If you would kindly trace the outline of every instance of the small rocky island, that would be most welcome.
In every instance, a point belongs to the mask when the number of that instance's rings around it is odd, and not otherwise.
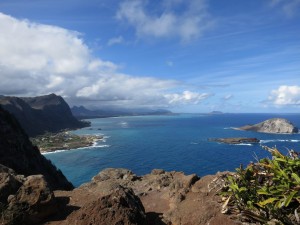
[[[270,119],[254,125],[248,125],[237,128],[234,128],[238,130],[251,131],[266,133],[286,134],[298,133],[298,128],[291,123],[291,122],[285,119],[281,118],[274,118]]]
[[[234,138],[219,138],[209,139],[209,141],[213,141],[227,144],[246,144],[259,143],[260,141],[259,139],[255,138],[236,137]]]

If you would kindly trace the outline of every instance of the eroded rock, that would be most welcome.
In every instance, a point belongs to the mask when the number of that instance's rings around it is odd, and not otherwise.
[[[96,200],[86,204],[80,209],[71,214],[68,219],[66,223],[77,225],[109,225],[107,224],[114,225],[144,225],[146,217],[144,208],[140,200],[134,193],[131,189],[125,188],[119,185],[111,194],[101,197]]]
[[[7,204],[2,212],[1,224],[35,224],[41,222],[41,221],[57,211],[57,207],[54,195],[50,189],[47,183],[42,175],[33,175],[24,179],[24,181],[16,193],[12,193],[8,198]]]

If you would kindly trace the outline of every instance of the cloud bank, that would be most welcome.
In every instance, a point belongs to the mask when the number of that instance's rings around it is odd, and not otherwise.
[[[118,19],[127,23],[135,29],[137,37],[153,37],[158,38],[179,37],[182,41],[186,42],[199,37],[205,31],[212,26],[213,22],[206,10],[205,0],[163,0],[160,5],[160,12],[153,12],[147,7],[150,3],[142,0],[126,0],[120,4],[117,14],[117,19]]]
[[[282,85],[284,86],[280,86],[277,90],[273,90],[270,95],[269,97],[269,101],[270,101],[275,105],[279,106],[292,105],[300,105],[300,86],[290,86]]]
[[[166,80],[149,77],[138,77],[125,74],[119,72],[119,66],[112,62],[103,60],[92,55],[91,50],[84,42],[79,33],[54,26],[45,25],[31,22],[27,20],[20,20],[4,14],[0,13],[0,30],[3,31],[0,36],[0,86],[1,94],[6,95],[15,95],[32,96],[46,94],[54,92],[63,96],[70,102],[85,103],[90,101],[95,105],[96,100],[101,106],[142,107],[167,107],[182,104],[198,104],[202,101],[210,96],[209,94],[193,92],[186,90],[181,86],[180,82],[173,80]],[[111,44],[115,44],[121,41],[116,39],[111,41]]]

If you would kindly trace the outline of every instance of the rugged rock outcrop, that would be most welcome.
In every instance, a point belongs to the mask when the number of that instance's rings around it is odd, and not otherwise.
[[[70,215],[67,220],[68,224],[84,225],[88,224],[107,225],[109,224],[112,225],[124,224],[129,225],[141,225],[145,224],[146,218],[145,211],[143,206],[139,198],[133,193],[132,189],[124,188],[120,186],[114,189],[111,194],[101,197],[93,201],[86,204],[81,208]]]
[[[126,169],[106,169],[93,178],[91,182],[71,191],[54,191],[54,196],[42,176],[36,175],[27,177],[17,175],[10,169],[0,166],[0,190],[2,194],[0,204],[1,219],[0,224],[33,224],[56,225],[86,225],[118,224],[131,225],[169,225],[182,224],[205,225],[241,225],[236,216],[231,217],[221,213],[222,205],[221,197],[215,194],[222,185],[222,173],[212,176],[206,176],[200,179],[195,174],[186,175],[181,172],[167,172],[157,169],[144,176],[138,176]]]
[[[34,97],[21,97],[23,98],[16,97],[4,96],[0,97],[0,105],[15,116],[23,128],[29,136],[34,136],[42,134],[46,132],[57,132],[63,129],[75,129],[90,125],[86,123],[79,121],[73,116],[71,111],[68,105],[61,96],[58,96],[54,94],[49,95]]]
[[[4,110],[0,106],[0,163],[14,170],[17,174],[21,174],[26,176],[38,174],[42,174],[52,189],[56,189],[69,190],[73,188],[73,186],[55,166],[51,162],[41,155],[37,147],[33,146],[28,137],[23,130],[16,119],[8,112]]]
[[[18,175],[12,170],[0,164],[0,191],[1,195],[0,202],[0,224],[6,225],[19,224],[29,225],[38,223],[49,216],[57,212],[57,203],[53,193],[50,189],[47,183],[42,175],[34,175],[26,177],[22,175]]]
[[[242,137],[239,137],[235,138],[215,138],[209,139],[209,141],[213,141],[222,143],[231,144],[241,144],[245,143],[246,144],[259,143],[260,141],[259,139],[255,138],[248,138]]]
[[[137,224],[144,225],[169,225],[182,224],[205,225],[209,224],[214,225],[233,225],[242,223],[232,219],[227,215],[221,213],[222,204],[220,196],[216,195],[216,191],[220,188],[219,184],[215,181],[223,174],[218,174],[214,176],[206,176],[200,179],[196,174],[186,175],[181,172],[168,172],[158,169],[153,170],[152,173],[142,176],[138,176],[129,170],[125,169],[114,169],[110,168],[102,171],[92,179],[92,181],[77,188],[72,191],[55,191],[55,196],[58,198],[68,197],[69,201],[66,207],[75,209],[73,212],[63,216],[59,216],[55,219],[51,219],[45,224],[50,225],[88,224],[92,225],[101,224],[136,224],[136,222],[129,222],[125,212],[129,212],[129,216],[133,212],[137,213],[139,219],[134,221],[141,221]],[[145,210],[146,220],[142,223],[144,212],[140,203],[141,201]],[[68,210],[61,209],[61,213]],[[109,205],[110,210],[106,210]]]
[[[294,126],[291,122],[285,119],[281,118],[273,118],[254,125],[248,125],[241,127],[240,127],[236,129],[248,131],[253,131],[267,133],[298,133],[298,128]]]

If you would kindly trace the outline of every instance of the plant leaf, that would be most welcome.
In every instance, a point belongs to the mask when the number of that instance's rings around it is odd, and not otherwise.
[[[284,203],[284,206],[287,207],[290,203],[294,196],[297,192],[298,191],[293,191],[286,199]]]
[[[276,198],[271,198],[267,199],[258,203],[260,206],[265,206],[266,204],[273,203],[273,202],[279,200]]]
[[[291,176],[295,179],[298,184],[300,184],[300,178],[296,173],[292,173]]]

